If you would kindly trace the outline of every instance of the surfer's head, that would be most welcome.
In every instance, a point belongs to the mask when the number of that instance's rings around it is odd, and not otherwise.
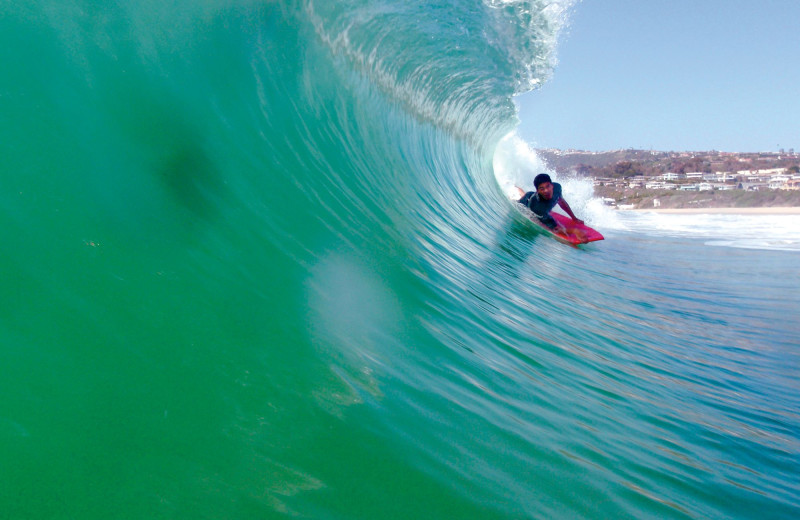
[[[550,177],[547,173],[539,173],[534,179],[533,183],[535,188],[538,190],[539,186],[543,183],[552,183],[552,181]]]
[[[550,200],[553,194],[553,190],[552,181],[549,175],[545,173],[539,173],[535,178],[533,183],[537,193],[543,200]]]

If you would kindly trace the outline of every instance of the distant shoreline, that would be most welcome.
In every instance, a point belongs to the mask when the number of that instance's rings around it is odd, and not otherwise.
[[[750,215],[791,215],[800,214],[800,207],[751,207],[747,208],[725,207],[711,208],[644,208],[620,210],[621,211],[646,212],[669,214],[727,214]]]

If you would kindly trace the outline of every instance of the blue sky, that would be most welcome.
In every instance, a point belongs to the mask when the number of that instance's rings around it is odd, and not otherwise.
[[[572,148],[596,151],[629,148],[663,150],[775,151],[793,148],[800,153],[800,0],[584,0],[573,7],[568,27],[562,32],[557,54],[559,63],[550,81],[538,90],[518,97],[520,121],[519,135],[538,147]]]

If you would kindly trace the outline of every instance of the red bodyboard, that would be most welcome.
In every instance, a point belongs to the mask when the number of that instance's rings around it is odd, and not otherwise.
[[[554,232],[542,224],[533,216],[531,220],[558,240],[564,243],[569,244],[574,246],[604,239],[603,235],[594,229],[584,224],[579,223],[564,215],[551,211],[550,215],[560,224],[566,228],[569,232],[574,231],[567,234]]]

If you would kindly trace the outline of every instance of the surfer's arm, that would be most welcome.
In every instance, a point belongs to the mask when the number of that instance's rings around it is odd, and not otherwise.
[[[579,223],[583,223],[583,221],[577,218],[574,214],[566,200],[561,196],[558,201],[558,205],[571,217],[573,221],[575,221]]]
[[[525,196],[525,191],[521,188],[517,186],[515,186],[513,187],[517,190],[518,194],[519,195],[518,200]]]

